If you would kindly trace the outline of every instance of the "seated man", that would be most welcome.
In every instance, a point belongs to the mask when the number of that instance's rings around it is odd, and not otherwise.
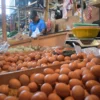
[[[46,32],[46,26],[45,21],[39,18],[39,16],[38,16],[36,11],[32,11],[30,17],[32,21],[30,22],[29,26],[30,36],[33,36],[31,35],[35,33],[33,32],[37,33],[35,32],[37,28],[38,28],[38,29],[40,33],[40,35],[44,35]]]

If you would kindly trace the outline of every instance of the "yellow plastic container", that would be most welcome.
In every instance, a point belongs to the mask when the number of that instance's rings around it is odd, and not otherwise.
[[[84,26],[86,27],[77,27],[72,29],[72,31],[75,36],[75,37],[80,38],[95,38],[98,34],[100,30],[100,28],[99,27],[95,27],[91,26],[93,27],[89,26]]]

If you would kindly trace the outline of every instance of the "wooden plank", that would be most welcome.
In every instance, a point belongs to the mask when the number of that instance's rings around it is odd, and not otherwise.
[[[2,27],[3,39],[5,41],[7,41],[7,37],[6,26],[6,7],[5,0],[1,0],[1,2],[2,8],[1,6],[2,10]]]

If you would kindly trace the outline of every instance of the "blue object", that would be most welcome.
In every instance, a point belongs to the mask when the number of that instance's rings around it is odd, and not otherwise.
[[[33,32],[37,29],[35,28],[38,28],[40,32],[41,32],[46,29],[46,25],[44,20],[41,19],[37,22],[30,22],[29,26],[29,30],[32,32]]]

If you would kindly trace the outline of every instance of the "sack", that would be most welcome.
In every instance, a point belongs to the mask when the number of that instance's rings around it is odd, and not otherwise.
[[[37,38],[40,34],[39,28],[37,27],[35,31],[32,33],[31,37],[33,38]]]

